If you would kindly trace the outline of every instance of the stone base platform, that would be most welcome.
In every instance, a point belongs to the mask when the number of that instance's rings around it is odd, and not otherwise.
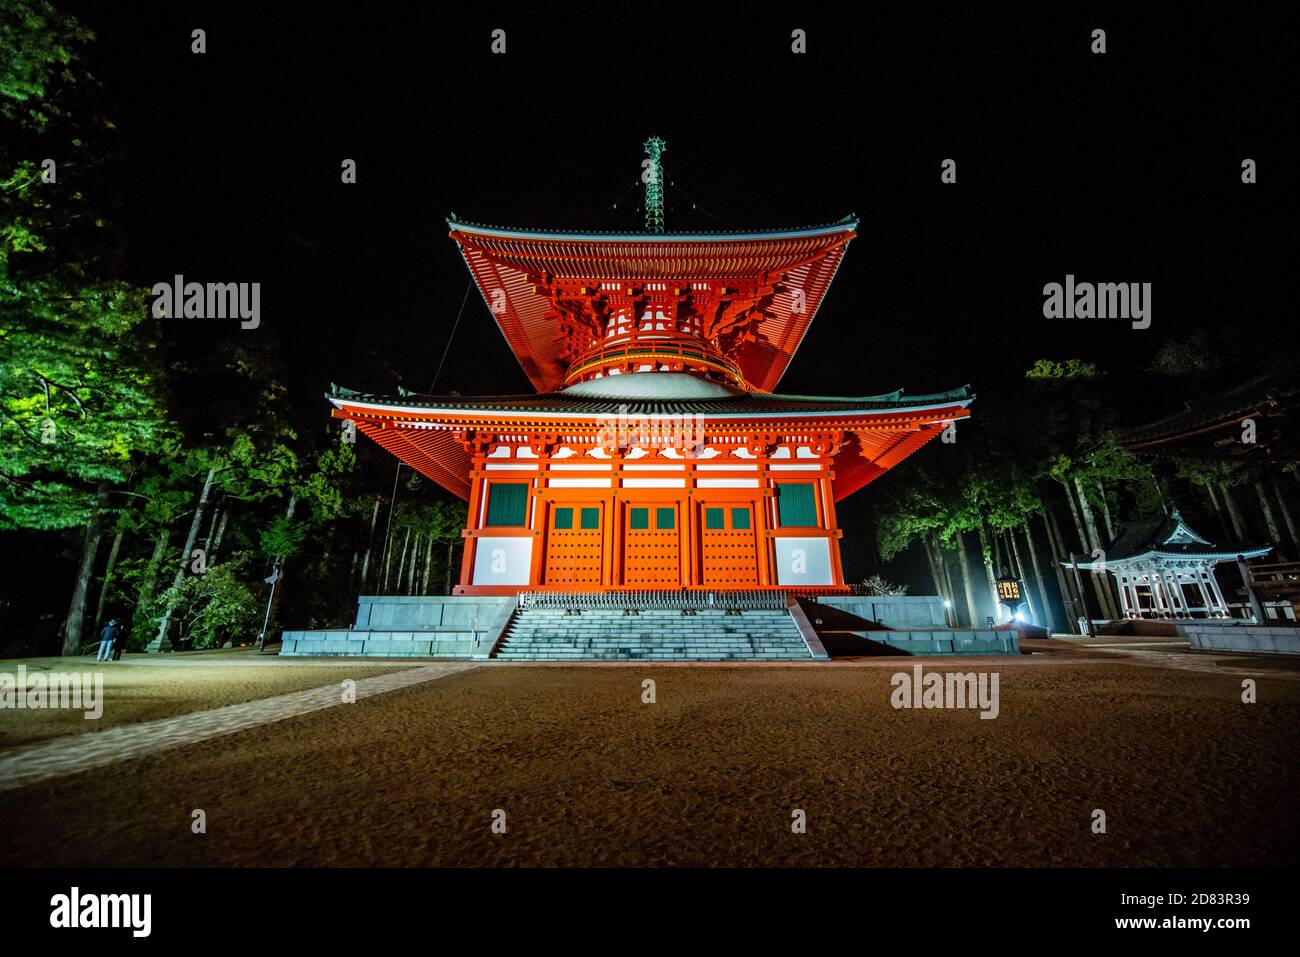
[[[346,656],[462,658],[485,657],[504,627],[499,618],[516,603],[514,597],[450,596],[360,596],[355,624],[350,629],[339,629],[283,632],[280,656]]]
[[[522,608],[518,596],[360,596],[355,624],[351,628],[283,632],[280,655],[539,660],[822,660],[839,655],[987,655],[1019,653],[1018,636],[1011,630],[946,628],[942,600],[933,596],[872,597],[820,596],[786,609],[781,593],[718,593],[712,594],[528,595]],[[623,613],[624,605],[642,614]]]

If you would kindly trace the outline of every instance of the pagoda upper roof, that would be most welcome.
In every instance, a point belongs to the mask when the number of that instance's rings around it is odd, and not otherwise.
[[[747,334],[730,357],[747,383],[764,392],[774,389],[818,310],[859,223],[851,215],[834,224],[786,230],[682,233],[591,232],[502,228],[447,219],[450,235],[458,244],[479,289],[530,382],[541,393],[561,388],[569,366],[551,293],[553,284],[675,282],[725,297],[741,296],[752,309]]]
[[[542,229],[484,224],[448,217],[445,222],[454,231],[500,238],[562,241],[589,240],[599,242],[696,242],[709,239],[723,239],[731,241],[752,242],[833,235],[856,229],[859,221],[849,214],[837,222],[790,228],[711,230],[685,230],[661,233],[634,231],[572,229]]]

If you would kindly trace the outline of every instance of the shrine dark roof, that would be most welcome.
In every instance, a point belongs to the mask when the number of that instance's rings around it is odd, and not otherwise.
[[[1269,551],[1267,546],[1248,546],[1237,544],[1217,546],[1193,531],[1184,521],[1178,511],[1174,510],[1170,516],[1136,521],[1121,524],[1114,539],[1104,550],[1104,559],[1095,564],[1102,565],[1150,554],[1177,557],[1235,556],[1241,554],[1252,556]]]

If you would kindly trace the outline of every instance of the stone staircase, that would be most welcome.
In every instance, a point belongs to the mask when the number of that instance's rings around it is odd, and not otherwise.
[[[505,660],[557,661],[574,660],[811,660],[811,653],[789,613],[784,607],[639,607],[563,607],[563,601],[521,605],[494,657]]]

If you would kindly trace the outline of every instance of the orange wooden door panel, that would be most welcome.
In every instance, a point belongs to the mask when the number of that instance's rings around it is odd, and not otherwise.
[[[757,546],[753,507],[747,504],[741,505],[726,503],[715,504],[701,503],[699,524],[701,539],[703,584],[712,586],[731,588],[752,587],[758,585]]]
[[[681,513],[677,504],[669,502],[648,502],[644,504],[624,503],[623,544],[623,585],[642,588],[681,588]]]
[[[604,510],[598,502],[567,502],[550,504],[547,522],[547,536],[544,584],[549,585],[584,588],[599,588],[602,583]]]

